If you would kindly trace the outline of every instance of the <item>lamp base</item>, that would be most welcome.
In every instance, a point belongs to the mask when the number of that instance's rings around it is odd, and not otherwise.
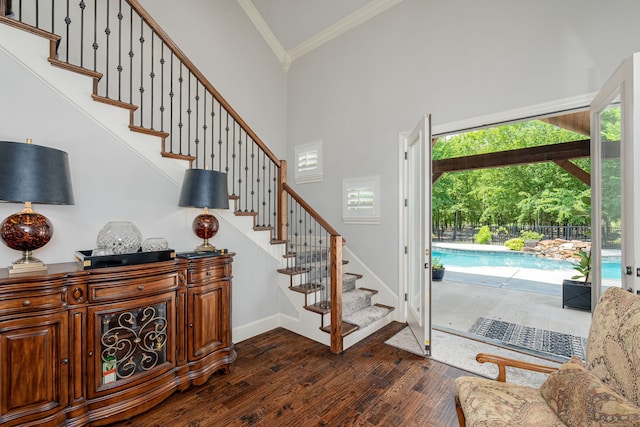
[[[204,239],[206,240],[194,250],[197,252],[207,252],[216,251],[216,247],[212,245],[208,242],[208,239]]]
[[[47,266],[43,262],[36,258],[31,256],[33,251],[25,250],[22,257],[12,263],[8,270],[10,276],[24,273],[45,272],[48,270]]]

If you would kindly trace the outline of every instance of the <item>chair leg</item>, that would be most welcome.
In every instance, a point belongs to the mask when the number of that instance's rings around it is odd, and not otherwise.
[[[464,427],[466,426],[466,422],[463,410],[462,409],[459,398],[456,394],[455,399],[455,405],[459,423],[459,427]]]

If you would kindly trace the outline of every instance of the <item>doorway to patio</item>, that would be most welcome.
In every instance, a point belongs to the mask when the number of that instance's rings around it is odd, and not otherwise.
[[[590,243],[590,208],[589,111],[583,107],[567,111],[506,122],[474,129],[437,135],[433,142],[432,232],[434,263],[444,264],[446,272],[443,280],[432,284],[432,321],[435,329],[530,352],[556,360],[576,354],[583,357],[582,339],[588,335],[591,317],[589,312],[562,307],[562,282],[576,274],[571,267],[577,248],[587,248]],[[481,252],[506,253],[528,251],[529,266],[490,262],[481,264],[469,262],[447,264],[447,257],[437,258],[445,251],[464,251],[479,259]],[[540,269],[534,261],[536,257],[549,257],[558,261],[558,268]],[[609,238],[611,249],[616,251],[616,222],[619,216],[612,218]],[[543,247],[526,242],[533,236]],[[561,266],[559,258],[568,259]]]

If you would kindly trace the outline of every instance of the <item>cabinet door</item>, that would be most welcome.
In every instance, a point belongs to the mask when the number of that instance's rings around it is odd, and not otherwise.
[[[230,334],[230,283],[227,279],[202,286],[188,289],[188,341],[189,361],[197,360],[219,349],[229,347],[231,341]]]
[[[20,425],[34,419],[39,419],[62,410],[67,406],[68,398],[67,388],[68,382],[68,367],[67,312],[0,322],[0,424],[5,425]]]
[[[142,384],[174,368],[175,364],[175,332],[176,328],[175,309],[175,292],[123,302],[117,302],[88,307],[88,344],[89,354],[87,367],[89,380],[88,394],[90,398],[101,396]]]

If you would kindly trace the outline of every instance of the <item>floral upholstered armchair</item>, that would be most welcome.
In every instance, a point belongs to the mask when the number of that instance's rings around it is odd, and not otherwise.
[[[460,426],[474,427],[479,426],[503,427],[526,426],[536,427],[557,426],[640,426],[640,297],[619,288],[609,288],[603,295],[594,313],[588,339],[586,363],[575,357],[558,368],[552,368],[489,355],[479,354],[476,359],[481,362],[492,362],[498,364],[499,372],[497,380],[473,377],[460,377],[456,379],[456,405]],[[539,389],[506,382],[505,365],[547,373],[548,377]]]

